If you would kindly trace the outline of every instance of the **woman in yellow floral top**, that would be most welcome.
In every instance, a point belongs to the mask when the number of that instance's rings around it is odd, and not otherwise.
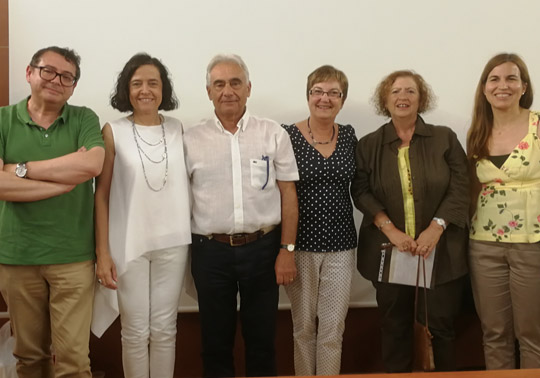
[[[516,367],[515,340],[519,340],[521,368],[540,368],[540,256],[540,168],[539,113],[528,110],[533,103],[533,91],[526,65],[520,57],[514,54],[499,54],[491,59],[485,67],[477,87],[472,123],[467,138],[468,156],[475,174],[476,188],[473,194],[474,212],[470,234],[470,271],[476,307],[482,323],[485,360],[487,369],[512,369]]]

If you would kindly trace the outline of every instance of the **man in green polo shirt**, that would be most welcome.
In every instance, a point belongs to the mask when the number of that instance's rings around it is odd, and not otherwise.
[[[88,108],[68,105],[67,101],[72,95],[80,76],[80,57],[72,50],[53,46],[37,51],[26,70],[26,79],[31,89],[31,95],[17,104],[0,108],[0,289],[7,303],[16,342],[14,353],[18,360],[17,371],[20,378],[33,377],[91,377],[89,355],[89,332],[92,310],[94,279],[93,178],[101,172],[104,156],[104,149],[98,117]],[[54,366],[51,355],[51,344],[55,357]]]

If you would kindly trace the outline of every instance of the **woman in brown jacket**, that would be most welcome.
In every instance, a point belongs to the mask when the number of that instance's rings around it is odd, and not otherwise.
[[[374,96],[374,102],[379,114],[391,117],[390,121],[360,140],[356,149],[356,173],[351,192],[355,205],[364,215],[359,233],[358,254],[358,269],[365,278],[371,280],[377,291],[376,298],[382,317],[382,335],[383,363],[387,372],[404,372],[412,370],[413,354],[414,286],[378,282],[382,243],[391,243],[403,252],[426,257],[435,252],[432,288],[427,295],[429,307],[429,328],[434,337],[433,344],[436,370],[455,370],[453,321],[460,304],[464,276],[467,272],[466,253],[467,248],[468,196],[468,180],[466,156],[454,132],[449,127],[426,124],[419,114],[429,110],[433,102],[433,96],[430,88],[421,76],[411,71],[396,71],[386,77],[379,85]]]

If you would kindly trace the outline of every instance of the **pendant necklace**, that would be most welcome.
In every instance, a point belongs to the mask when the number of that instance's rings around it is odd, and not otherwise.
[[[324,145],[328,144],[332,142],[335,136],[335,127],[333,124],[332,129],[332,133],[331,138],[327,141],[324,142],[316,141],[313,135],[310,125],[310,119],[308,116],[307,124],[308,128],[308,132],[312,142],[311,144],[314,148],[317,144]]]
[[[167,181],[168,171],[168,153],[167,144],[164,126],[164,119],[160,116],[161,121],[161,125],[162,135],[161,139],[154,143],[149,142],[144,139],[139,133],[135,125],[134,116],[132,114],[132,129],[134,138],[142,168],[145,180],[147,185],[152,191],[157,192],[161,191],[165,186]],[[149,162],[155,164],[159,164],[165,161],[165,170],[164,175],[161,186],[157,189],[152,186],[149,181],[147,175],[143,159],[143,155]],[[161,160],[155,160],[149,157],[147,153],[144,150],[139,142],[139,140],[149,147],[154,147],[159,145],[163,143],[163,152],[161,156]]]

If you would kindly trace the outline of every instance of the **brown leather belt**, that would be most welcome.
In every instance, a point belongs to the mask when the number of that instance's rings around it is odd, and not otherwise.
[[[275,225],[273,226],[266,227],[252,233],[221,234],[212,234],[208,236],[209,239],[213,239],[219,242],[227,244],[234,247],[237,246],[241,246],[250,243],[259,239],[273,230],[277,227]]]

